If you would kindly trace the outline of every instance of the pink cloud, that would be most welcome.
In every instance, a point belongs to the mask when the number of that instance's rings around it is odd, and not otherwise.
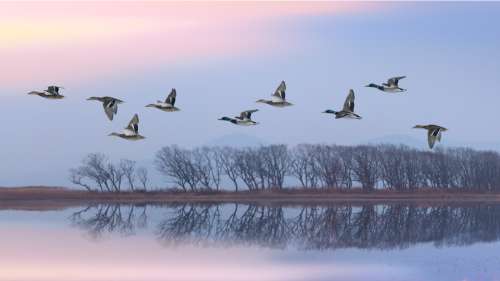
[[[280,20],[303,16],[357,12],[367,9],[376,4],[321,2],[273,2],[269,3],[255,2],[232,3],[216,2],[150,2],[146,3],[136,2],[72,3],[50,2],[23,2],[19,3],[0,3],[0,60],[6,69],[0,79],[1,84],[16,84],[29,79],[32,83],[44,85],[51,82],[64,83],[82,82],[93,79],[168,63],[176,63],[201,59],[234,56],[248,56],[285,50],[279,46],[290,39],[287,34],[280,34],[275,27],[280,24]]]

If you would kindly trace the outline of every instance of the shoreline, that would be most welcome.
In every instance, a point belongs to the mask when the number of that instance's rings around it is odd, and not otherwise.
[[[438,191],[432,190],[412,192],[383,191],[363,192],[359,189],[354,189],[350,191],[328,190],[322,189],[316,190],[288,189],[268,191],[212,192],[186,192],[160,191],[111,193],[106,192],[102,193],[51,187],[18,187],[16,188],[0,188],[0,210],[54,210],[96,204],[152,204],[156,205],[175,204],[209,204],[232,203],[267,205],[310,205],[351,204],[355,205],[368,204],[393,204],[400,203],[424,205],[495,203],[500,203],[500,193],[465,192],[449,191]]]

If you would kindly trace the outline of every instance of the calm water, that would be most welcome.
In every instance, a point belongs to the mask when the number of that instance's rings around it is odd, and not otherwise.
[[[56,211],[0,211],[0,280],[16,281],[61,280],[132,280],[136,281],[163,280],[309,280],[390,280],[394,281],[447,280],[500,280],[500,205],[485,205],[426,207],[402,205],[390,205],[290,207],[225,204],[221,205],[136,206],[128,205],[99,205]]]

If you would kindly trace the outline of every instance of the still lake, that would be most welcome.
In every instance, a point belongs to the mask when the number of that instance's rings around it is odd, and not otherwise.
[[[91,281],[208,280],[212,281],[267,280],[320,280],[427,281],[500,280],[500,205],[488,204],[427,206],[402,204],[380,205],[265,206],[243,204],[187,205],[95,205],[52,211],[0,211],[0,281],[28,281],[87,280]]]

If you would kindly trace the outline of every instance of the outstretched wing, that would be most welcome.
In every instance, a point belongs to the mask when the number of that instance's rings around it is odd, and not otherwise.
[[[165,101],[165,103],[170,104],[172,106],[176,105],[175,104],[176,98],[176,90],[177,89],[173,88],[168,96]]]
[[[110,121],[112,121],[114,116],[117,112],[117,108],[118,108],[117,104],[117,100],[113,98],[109,98],[103,102],[103,107],[106,115]]]
[[[104,111],[109,120],[112,121],[113,119],[114,114],[113,109],[112,107],[108,107],[104,102],[103,105]]]
[[[139,122],[139,118],[137,114],[135,114],[132,119],[129,123],[129,125],[125,128],[132,131],[136,133],[134,134],[138,134],[138,132],[139,127],[138,126]]]
[[[355,97],[354,92],[351,88],[349,91],[349,93],[345,101],[343,108],[344,111],[354,112],[354,105],[355,105],[354,101]]]
[[[245,119],[251,119],[252,112],[253,113],[258,111],[258,109],[252,109],[254,110],[249,110],[241,112],[241,113],[238,119],[244,120]]]
[[[393,77],[389,79],[388,80],[386,85],[390,87],[392,86],[393,87],[397,87],[399,82],[399,80],[406,78],[406,76],[399,76],[397,77]]]
[[[59,91],[60,87],[56,86],[50,86],[47,88],[47,92],[48,92],[53,95],[58,95],[59,93]]]
[[[433,128],[428,130],[428,144],[431,149],[433,148],[436,141],[436,140],[440,141],[441,139],[441,128]]]
[[[273,95],[274,96],[279,98],[283,100],[285,100],[286,96],[286,85],[285,81],[282,81],[278,87]]]

